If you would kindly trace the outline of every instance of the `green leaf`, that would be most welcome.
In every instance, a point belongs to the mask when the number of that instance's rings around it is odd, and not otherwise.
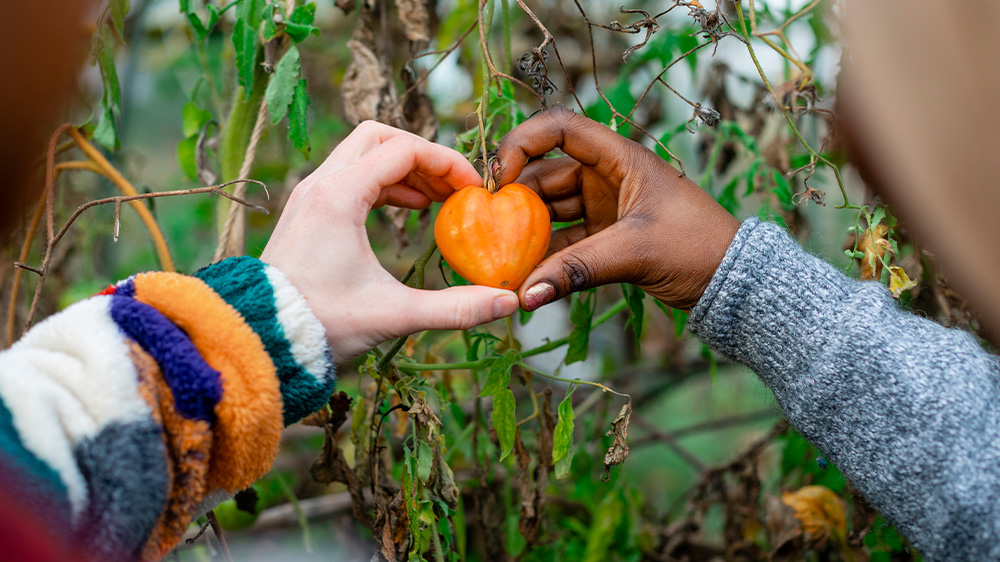
[[[264,22],[262,33],[262,40],[266,42],[270,41],[276,37],[278,32],[277,27],[274,21],[274,17],[265,17]]]
[[[784,209],[789,210],[793,209],[795,206],[792,200],[794,194],[790,184],[785,176],[776,170],[772,170],[772,176],[776,184],[776,188],[772,191],[777,195],[779,201]]]
[[[496,432],[500,446],[501,452],[500,460],[501,461],[509,455],[512,450],[514,442],[516,430],[515,407],[515,400],[512,391],[508,389],[503,389],[493,397],[493,409],[491,413],[491,421]]]
[[[293,146],[300,151],[307,160],[310,158],[310,153],[311,147],[309,139],[307,123],[307,116],[308,106],[312,103],[306,90],[306,79],[300,79],[298,84],[295,89],[291,105],[289,109],[289,136],[293,143]]]
[[[416,469],[416,473],[421,482],[426,484],[430,476],[434,460],[433,451],[429,444],[425,441],[420,441],[417,450]]]
[[[274,73],[267,85],[267,89],[264,93],[264,97],[267,101],[267,109],[271,114],[271,123],[275,124],[285,118],[288,113],[288,106],[292,104],[292,99],[295,95],[295,89],[299,84],[299,50],[293,45],[274,68]]]
[[[108,26],[101,25],[92,42],[92,64],[96,63],[99,67],[103,86],[103,103],[114,112],[116,116],[120,114],[121,93],[115,64],[114,53],[115,41]]]
[[[558,407],[558,420],[553,433],[553,462],[557,479],[562,479],[567,475],[572,462],[573,454],[572,443],[575,424],[575,415],[573,409],[571,396],[577,386],[573,385],[568,390],[566,395]]]
[[[480,397],[494,396],[500,391],[506,388],[510,383],[510,375],[512,367],[516,362],[520,360],[520,354],[514,350],[508,350],[505,354],[493,362],[487,381],[479,394]]]
[[[591,290],[573,296],[570,311],[570,320],[575,325],[568,339],[568,348],[565,361],[567,365],[586,359],[589,353],[589,338],[594,308],[593,303],[595,293]]]
[[[236,18],[232,39],[236,54],[236,63],[238,74],[238,82],[244,89],[245,94],[248,99],[253,89],[254,76],[258,55],[258,48],[257,31],[262,20],[261,16],[262,8],[261,0],[243,0],[237,5]]]
[[[130,8],[130,4],[129,0],[109,0],[109,11],[112,22],[119,36],[124,38],[124,19]]]
[[[882,222],[886,215],[886,211],[884,207],[878,207],[873,213],[869,225],[872,229],[877,225]]]
[[[92,136],[93,140],[103,147],[109,150],[116,150],[120,145],[115,126],[115,120],[113,112],[111,108],[102,103],[97,124]]]
[[[183,140],[178,144],[177,151],[177,159],[179,165],[189,179],[197,180],[197,163],[196,158],[197,136],[192,136]]]
[[[203,127],[211,118],[211,112],[201,109],[192,101],[188,101],[184,106],[182,112],[182,132],[185,137],[197,136]]]
[[[644,312],[643,300],[645,295],[644,291],[640,288],[631,284],[622,284],[622,289],[629,312],[629,317],[626,322],[625,327],[627,330],[631,325],[635,338],[637,351],[640,351],[640,343],[643,326]]]
[[[236,7],[236,19],[243,21],[256,31],[259,27],[262,21],[262,16],[264,5],[262,0],[240,0]]]
[[[689,316],[687,312],[677,309],[672,309],[672,315],[674,323],[675,336],[678,340],[681,336]]]
[[[299,43],[306,39],[310,34],[319,35],[320,29],[312,25],[314,20],[316,7],[315,3],[311,2],[310,3],[296,7],[289,19],[285,23],[285,31],[288,35],[295,43]]]
[[[523,326],[529,322],[533,315],[533,311],[526,311],[522,309],[519,309],[519,324]]]

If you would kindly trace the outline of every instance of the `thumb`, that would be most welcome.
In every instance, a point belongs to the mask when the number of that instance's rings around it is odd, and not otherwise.
[[[518,308],[517,296],[510,291],[479,286],[462,286],[439,290],[427,290],[407,289],[405,294],[407,311],[398,329],[404,335],[430,329],[468,329],[495,320],[511,316]]]
[[[546,304],[575,292],[610,283],[631,281],[636,275],[636,239],[629,234],[630,227],[623,221],[618,221],[607,228],[553,254],[543,261],[528,277],[519,292],[523,308],[527,311],[532,311]]]

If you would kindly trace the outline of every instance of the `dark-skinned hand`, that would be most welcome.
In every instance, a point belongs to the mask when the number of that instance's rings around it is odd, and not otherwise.
[[[496,154],[501,168],[499,180],[501,185],[517,181],[537,191],[545,202],[554,221],[583,221],[552,234],[548,256],[529,276],[518,293],[523,308],[530,311],[573,292],[611,283],[632,282],[670,307],[689,310],[698,302],[732,241],[741,223],[694,183],[653,152],[598,123],[562,107],[556,107],[517,126],[502,141]],[[528,161],[559,148],[566,156]]]

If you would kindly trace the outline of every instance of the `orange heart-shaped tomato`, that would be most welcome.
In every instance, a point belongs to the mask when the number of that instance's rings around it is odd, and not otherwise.
[[[551,234],[551,224],[549,214],[541,198],[532,190],[522,184],[508,184],[494,193],[477,186],[468,186],[451,195],[444,203],[437,217],[434,232],[438,246],[449,265],[464,278],[475,284],[512,290],[517,290],[533,269],[545,257]]]

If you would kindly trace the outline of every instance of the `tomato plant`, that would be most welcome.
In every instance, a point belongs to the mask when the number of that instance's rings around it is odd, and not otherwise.
[[[839,55],[835,2],[635,2],[619,11],[599,3],[538,3],[478,0],[368,2],[281,0],[182,0],[177,3],[110,0],[97,22],[92,51],[95,70],[83,93],[91,102],[74,114],[90,142],[107,153],[102,176],[128,179],[135,192],[188,188],[249,176],[269,185],[270,195],[226,187],[273,213],[244,215],[226,199],[158,199],[142,207],[165,241],[151,249],[135,216],[122,212],[121,240],[113,246],[109,214],[85,223],[51,258],[63,275],[50,276],[45,294],[88,294],[111,279],[164,265],[172,253],[180,271],[194,271],[212,258],[262,249],[285,194],[358,122],[372,118],[452,145],[473,161],[487,161],[504,134],[539,110],[561,102],[673,161],[727,209],[741,216],[756,214],[785,225],[812,249],[849,271],[886,283],[902,303],[928,316],[975,328],[975,318],[890,210],[856,179],[838,138],[834,103]],[[911,559],[917,556],[855,496],[838,470],[781,420],[767,393],[684,331],[686,312],[666,307],[630,284],[585,291],[533,313],[463,332],[425,332],[394,342],[339,370],[339,389],[325,409],[288,432],[275,472],[294,474],[283,491],[287,549],[300,536],[317,551],[354,540],[358,558],[396,560],[576,560],[757,559],[776,549],[783,531],[801,530],[781,498],[806,486],[823,486],[825,502],[846,510],[813,526],[838,540],[804,540],[791,546],[799,558]],[[385,266],[413,286],[436,288],[466,281],[516,289],[545,252],[551,229],[544,206],[527,188],[507,186],[494,195],[475,186],[461,190],[438,210],[380,210],[368,219],[373,246]],[[106,193],[105,181],[61,171],[60,213]],[[29,315],[27,299],[13,290],[8,325]],[[252,528],[229,539],[251,545],[259,537]],[[55,311],[59,300],[42,298],[38,314]],[[182,560],[199,557],[198,545],[180,549]],[[772,530],[763,525],[771,513],[786,514]],[[43,261],[28,239],[27,262]],[[825,206],[827,192],[837,194],[837,209]],[[422,234],[433,222],[437,245]]]

